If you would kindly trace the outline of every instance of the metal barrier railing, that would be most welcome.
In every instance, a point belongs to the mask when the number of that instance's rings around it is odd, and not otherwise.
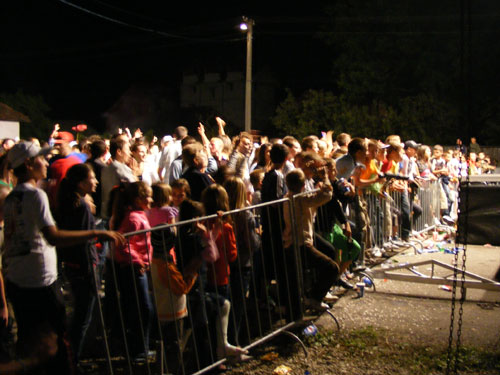
[[[130,255],[127,263],[112,257],[106,273],[107,293],[112,285],[116,289],[104,297],[103,306],[106,315],[104,335],[111,347],[105,347],[109,357],[122,358],[119,362],[108,360],[108,372],[113,374],[113,367],[128,368],[129,373],[154,373],[201,374],[222,365],[228,360],[240,360],[245,358],[247,350],[272,338],[299,323],[304,313],[301,255],[296,254],[298,247],[284,248],[281,241],[285,220],[295,228],[293,210],[287,210],[289,216],[284,220],[283,205],[294,205],[290,199],[276,201],[216,215],[195,218],[138,232],[126,234],[127,242],[125,252],[131,253],[130,249],[139,242],[147,244],[151,236],[153,249],[142,249],[149,254],[147,263],[141,269]],[[261,226],[256,225],[254,212],[259,209]],[[296,230],[292,234],[295,243]],[[214,261],[217,250],[218,258]]]
[[[113,373],[113,367],[128,368],[129,373],[149,373],[201,374],[223,365],[228,360],[244,360],[248,350],[294,327],[302,321],[309,296],[320,300],[339,276],[340,251],[325,241],[324,233],[314,232],[311,242],[304,241],[305,225],[303,220],[306,215],[311,215],[316,224],[326,219],[324,213],[315,206],[308,207],[307,197],[317,192],[307,192],[293,197],[209,216],[199,217],[138,232],[126,234],[127,244],[124,252],[130,254],[127,261],[111,258],[106,271],[106,295],[103,302],[104,316],[103,333],[107,356],[108,373]],[[372,194],[365,194],[363,198],[368,218],[369,239],[367,245],[382,243],[394,234],[392,218],[401,208],[401,196],[394,192],[389,198],[384,199]],[[421,217],[413,223],[416,229],[431,224],[434,217],[440,217],[435,183],[421,188],[417,195],[423,210]],[[143,249],[149,259],[141,268],[132,258],[130,249],[138,243],[149,244],[151,237],[152,248]],[[291,242],[283,245],[283,233],[287,225]],[[357,208],[351,207],[351,219]]]

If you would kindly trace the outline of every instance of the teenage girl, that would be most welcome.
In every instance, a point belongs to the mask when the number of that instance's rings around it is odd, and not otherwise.
[[[181,204],[185,199],[189,199],[191,196],[191,192],[189,184],[186,179],[181,178],[172,182],[171,186],[172,190],[171,197],[171,204],[173,208],[179,209]]]
[[[149,351],[149,333],[153,312],[153,308],[149,290],[147,271],[149,271],[152,258],[151,233],[148,232],[128,237],[125,246],[116,247],[114,252],[116,268],[123,312],[128,335],[128,350],[134,362],[144,362],[153,353]],[[127,233],[151,229],[146,213],[150,209],[152,201],[152,189],[144,182],[140,181],[129,184],[120,192],[114,205],[113,216],[113,222],[117,227],[120,233]]]
[[[208,228],[211,232],[219,253],[218,259],[214,262],[208,264],[207,274],[208,286],[208,290],[216,295],[217,299],[222,297],[224,302],[220,310],[220,320],[216,320],[218,337],[217,354],[219,358],[226,356],[242,356],[248,352],[236,346],[229,344],[227,340],[227,330],[230,310],[229,291],[230,264],[236,260],[237,256],[237,252],[236,241],[234,231],[228,216],[224,218],[218,218],[208,223]],[[207,216],[224,212],[229,210],[229,199],[226,190],[220,185],[216,184],[212,184],[205,189],[202,194],[201,199]]]
[[[98,255],[95,242],[90,240],[68,248],[57,248],[58,260],[63,262],[63,271],[70,285],[74,300],[74,313],[69,333],[75,359],[77,364],[81,354],[86,333],[91,321],[93,308],[96,301],[97,291],[97,281],[95,268],[98,263]],[[88,164],[76,164],[69,169],[65,177],[61,182],[58,192],[58,200],[56,217],[60,228],[68,230],[95,230],[95,220],[91,210],[92,205],[87,199],[96,189],[98,182],[92,169]]]
[[[241,178],[237,177],[230,177],[224,184],[229,200],[229,208],[232,210],[241,210],[231,215],[234,223],[238,253],[237,260],[230,265],[231,299],[233,306],[233,314],[235,318],[237,334],[239,333],[244,313],[247,309],[247,302],[246,297],[250,284],[254,255],[260,249],[261,243],[257,228],[256,220],[252,210],[246,209],[249,205],[247,199],[247,192],[245,184]],[[236,332],[234,337],[236,342],[238,342]],[[246,326],[250,327],[250,322],[246,322]],[[234,326],[230,324],[230,331]]]

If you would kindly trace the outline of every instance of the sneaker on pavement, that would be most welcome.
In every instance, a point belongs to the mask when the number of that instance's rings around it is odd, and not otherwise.
[[[442,220],[443,220],[445,224],[450,225],[454,225],[455,223],[455,221],[449,216],[448,215],[444,215],[442,218]]]
[[[327,293],[323,299],[323,301],[329,303],[335,302],[340,299],[339,298],[338,296],[330,292],[327,292]]]
[[[338,285],[347,290],[351,290],[354,289],[354,286],[345,280],[344,281],[341,277],[338,281]]]
[[[306,298],[305,301],[306,308],[314,310],[318,312],[323,312],[329,309],[330,307],[329,305],[323,302],[316,300],[312,298]]]

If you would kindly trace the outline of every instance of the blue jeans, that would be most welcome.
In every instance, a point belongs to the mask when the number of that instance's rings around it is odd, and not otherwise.
[[[96,300],[96,294],[95,275],[91,274],[82,275],[67,268],[65,272],[67,278],[71,286],[71,291],[74,298],[74,312],[69,334],[74,353],[75,361],[77,364],[81,354],[87,331],[92,319],[93,311]]]
[[[129,352],[132,357],[148,352],[149,348],[149,344],[150,328],[153,315],[153,305],[150,297],[147,273],[142,274],[136,269],[127,264],[122,264],[117,268],[122,310],[124,317],[124,322],[127,329],[127,340]]]

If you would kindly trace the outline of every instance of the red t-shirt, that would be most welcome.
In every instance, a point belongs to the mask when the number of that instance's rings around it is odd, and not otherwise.
[[[209,266],[207,278],[209,285],[216,286],[223,286],[229,283],[230,268],[229,265],[237,259],[237,249],[235,236],[233,228],[227,221],[223,226],[222,230],[215,240],[215,242],[219,251],[219,259]]]
[[[49,168],[49,175],[48,177],[54,181],[49,188],[49,194],[50,202],[52,207],[56,207],[58,189],[61,182],[64,177],[65,177],[68,170],[70,168],[74,165],[82,163],[81,159],[74,155],[70,155],[68,156],[57,160],[52,163]]]

